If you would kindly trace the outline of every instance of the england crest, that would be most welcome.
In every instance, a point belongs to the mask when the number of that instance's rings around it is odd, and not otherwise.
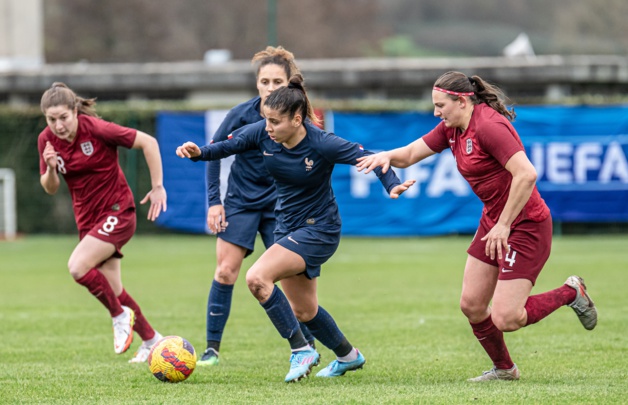
[[[469,137],[466,141],[466,153],[469,154],[472,152],[472,139],[470,138]]]
[[[80,144],[82,151],[86,156],[90,156],[93,153],[94,149],[92,144],[91,141],[87,141]]]

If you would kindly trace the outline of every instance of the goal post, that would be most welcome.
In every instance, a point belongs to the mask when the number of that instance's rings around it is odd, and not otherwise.
[[[12,240],[16,238],[17,224],[16,199],[16,193],[15,174],[13,170],[8,168],[0,168],[0,239]]]

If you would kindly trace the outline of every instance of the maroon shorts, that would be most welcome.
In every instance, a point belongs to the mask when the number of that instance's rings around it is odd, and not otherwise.
[[[122,212],[118,211],[110,211],[102,215],[94,226],[90,229],[81,230],[78,237],[82,240],[87,234],[105,242],[113,244],[116,250],[112,257],[122,258],[121,248],[131,239],[134,234],[136,227],[136,216],[134,208],[130,208]]]
[[[551,216],[541,222],[525,221],[518,224],[511,231],[508,241],[511,250],[499,260],[496,256],[493,261],[485,253],[486,242],[481,240],[492,228],[484,216],[482,216],[477,232],[467,252],[471,256],[485,263],[498,267],[499,271],[498,280],[527,279],[534,285],[538,276],[550,255],[552,238],[552,221]]]

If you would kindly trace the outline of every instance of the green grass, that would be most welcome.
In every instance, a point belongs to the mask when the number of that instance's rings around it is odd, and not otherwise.
[[[324,266],[319,283],[319,301],[334,317],[348,339],[364,353],[368,362],[363,370],[332,380],[312,378],[291,385],[282,381],[288,369],[289,350],[240,278],[235,289],[232,311],[221,348],[221,363],[217,368],[198,368],[186,382],[166,385],[150,375],[147,366],[126,363],[139,343],[137,336],[130,352],[120,355],[113,354],[110,318],[100,303],[72,280],[65,266],[77,239],[69,236],[41,237],[0,242],[0,403],[92,404],[321,403],[414,403],[437,404],[485,403],[625,403],[628,390],[628,302],[627,293],[628,249],[627,236],[563,237],[554,239],[553,253],[533,292],[540,293],[561,285],[571,273],[584,277],[599,308],[600,322],[595,331],[584,331],[570,307],[562,308],[540,323],[507,335],[510,353],[522,372],[521,381],[472,384],[464,381],[492,366],[457,306],[469,237],[382,239],[344,238],[336,255]],[[126,288],[140,304],[149,320],[161,333],[184,336],[202,353],[205,341],[205,305],[215,263],[214,241],[210,236],[137,236],[124,248],[123,275]],[[320,347],[324,366],[334,358],[332,351]],[[242,271],[249,267],[255,258],[247,258]]]

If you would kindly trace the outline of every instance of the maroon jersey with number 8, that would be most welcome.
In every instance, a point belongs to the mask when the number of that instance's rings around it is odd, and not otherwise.
[[[57,170],[64,178],[68,186],[72,199],[75,218],[79,232],[91,229],[104,212],[122,211],[135,206],[133,196],[119,164],[117,146],[131,148],[138,132],[134,129],[128,128],[90,116],[79,114],[77,133],[71,144],[56,137],[48,127],[41,132],[38,138],[38,146],[40,157],[40,174],[45,174],[47,166],[41,155],[48,140],[57,152]]]

